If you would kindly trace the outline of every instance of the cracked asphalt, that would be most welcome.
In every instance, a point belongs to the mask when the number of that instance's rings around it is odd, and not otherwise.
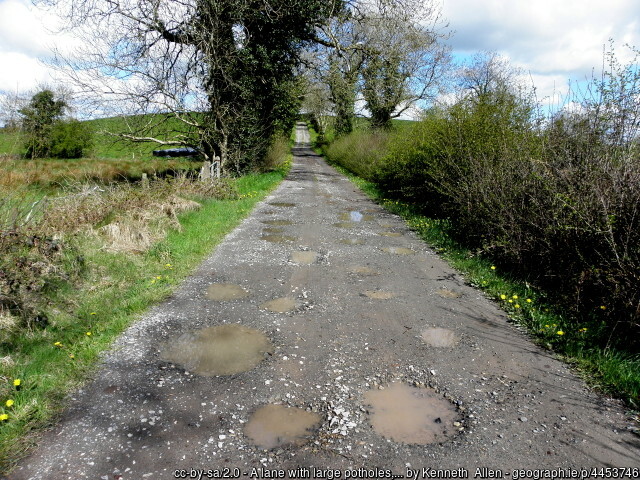
[[[36,450],[16,467],[7,479],[95,479],[250,478],[291,477],[285,469],[297,469],[302,478],[381,478],[391,474],[401,478],[428,478],[429,469],[467,471],[470,478],[490,478],[492,473],[515,477],[513,470],[606,467],[640,467],[640,437],[631,431],[631,421],[617,402],[598,395],[552,354],[534,345],[493,302],[471,286],[408,229],[402,220],[379,207],[309,149],[306,127],[298,125],[294,164],[287,178],[211,255],[173,295],[130,327],[105,355],[96,377],[73,395],[61,421],[42,437]],[[195,341],[199,331],[226,324],[262,332],[271,343],[249,370],[227,375],[216,375],[198,365],[204,341]],[[417,397],[426,392],[447,404],[448,415],[401,407],[409,423],[439,423],[445,436],[430,444],[408,443],[374,425],[376,420],[399,401],[386,398],[387,405],[373,405],[372,392],[394,389],[404,383]],[[314,427],[293,442],[276,432],[277,446],[257,445],[248,428],[255,412],[269,404],[293,407],[316,414]],[[244,294],[226,300],[211,294],[219,284],[231,285]],[[179,344],[183,364],[172,363],[165,350]],[[386,420],[393,429],[409,428],[392,416]]]

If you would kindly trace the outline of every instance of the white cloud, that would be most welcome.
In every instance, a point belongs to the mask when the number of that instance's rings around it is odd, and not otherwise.
[[[535,82],[539,97],[551,97],[560,89],[565,91],[569,80],[582,81],[602,66],[603,49],[610,37],[614,40],[620,60],[626,62],[630,57],[622,46],[626,43],[640,47],[640,3],[636,0],[510,0],[442,0],[444,16],[455,32],[449,42],[455,53],[467,54],[483,50],[495,51],[510,59],[513,65],[521,68],[530,73]]]

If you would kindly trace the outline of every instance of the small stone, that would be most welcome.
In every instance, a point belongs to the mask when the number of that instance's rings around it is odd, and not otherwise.
[[[527,422],[528,420],[528,418],[523,416],[518,419],[522,422]]]

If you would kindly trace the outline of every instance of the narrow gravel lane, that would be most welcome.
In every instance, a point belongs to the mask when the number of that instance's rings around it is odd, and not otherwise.
[[[509,322],[501,310],[443,262],[397,218],[376,205],[308,148],[308,131],[299,124],[294,166],[285,182],[232,233],[170,299],[152,310],[117,341],[95,380],[75,395],[62,422],[42,438],[39,448],[10,475],[10,479],[72,479],[277,478],[367,478],[430,478],[433,472],[472,478],[518,478],[518,469],[577,469],[591,467],[640,467],[640,438],[626,429],[630,424],[619,404],[594,394],[563,364],[533,344]]]

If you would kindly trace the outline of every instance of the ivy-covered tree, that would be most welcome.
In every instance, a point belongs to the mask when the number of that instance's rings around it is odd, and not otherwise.
[[[54,93],[50,90],[46,89],[34,94],[28,105],[18,111],[22,116],[22,125],[25,136],[25,142],[26,156],[30,158],[37,158],[49,156],[52,146],[52,134],[55,124],[60,121],[64,113],[67,104],[64,101],[56,99]]]

